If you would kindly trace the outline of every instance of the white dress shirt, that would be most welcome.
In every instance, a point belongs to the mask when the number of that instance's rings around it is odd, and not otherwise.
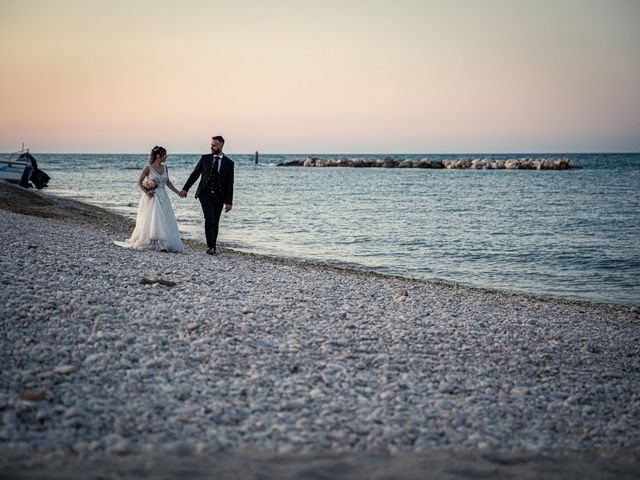
[[[221,155],[213,155],[214,163],[217,159],[218,160],[218,164],[217,169],[218,173],[220,173],[221,166],[221,162],[223,157],[222,153]]]

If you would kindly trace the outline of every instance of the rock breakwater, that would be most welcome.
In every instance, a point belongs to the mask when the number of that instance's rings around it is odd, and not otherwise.
[[[332,167],[388,168],[458,169],[519,170],[563,170],[577,168],[572,161],[565,157],[543,158],[526,158],[496,159],[488,157],[482,158],[469,158],[450,160],[439,160],[426,158],[415,159],[386,157],[384,159],[368,157],[352,157],[330,158],[309,157],[305,158],[282,162],[276,166]]]

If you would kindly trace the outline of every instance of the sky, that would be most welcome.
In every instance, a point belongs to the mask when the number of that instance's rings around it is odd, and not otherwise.
[[[12,152],[24,145],[39,153],[146,153],[155,145],[164,145],[170,153],[206,152],[211,135],[224,135],[228,153],[392,153],[640,152],[640,0],[295,0],[178,0],[0,0],[0,152]]]

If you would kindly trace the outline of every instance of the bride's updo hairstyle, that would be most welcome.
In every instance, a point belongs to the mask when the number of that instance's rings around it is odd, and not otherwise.
[[[155,161],[158,156],[166,155],[166,149],[160,146],[154,146],[152,150],[151,151],[149,158],[149,164],[151,164]]]

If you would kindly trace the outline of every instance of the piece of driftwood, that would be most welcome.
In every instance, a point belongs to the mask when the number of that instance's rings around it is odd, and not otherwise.
[[[19,393],[20,400],[27,401],[32,401],[32,402],[44,400],[46,396],[44,391],[38,390],[24,390]]]
[[[164,279],[151,279],[144,277],[143,276],[140,280],[140,284],[147,285],[158,283],[159,284],[172,287],[176,285],[176,282]]]

